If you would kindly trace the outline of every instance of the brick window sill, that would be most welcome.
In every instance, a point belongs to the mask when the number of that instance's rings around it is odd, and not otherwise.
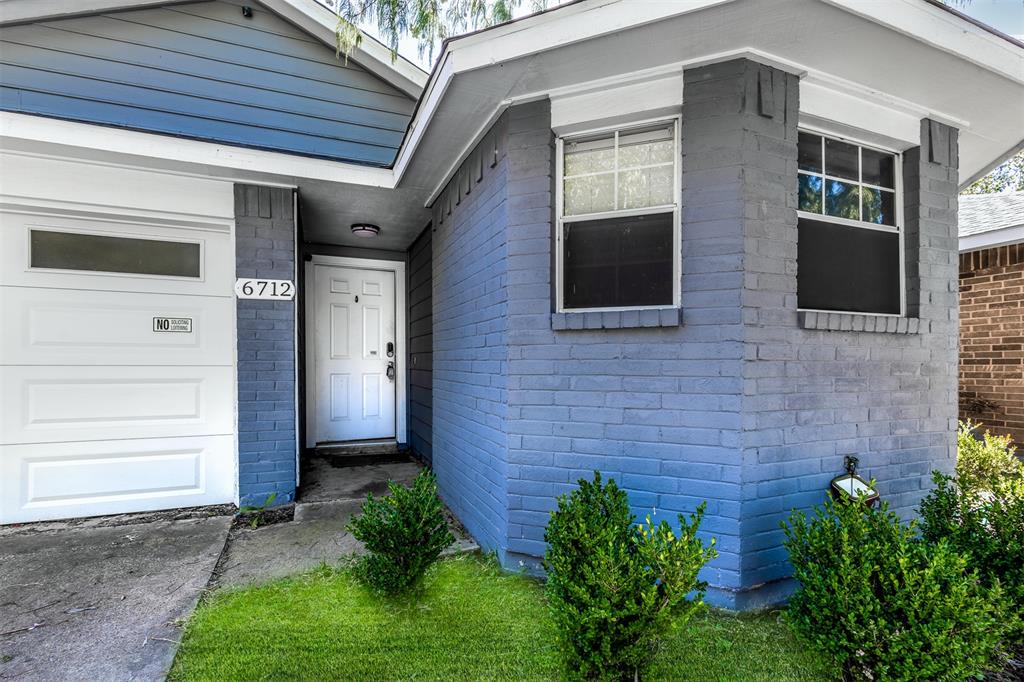
[[[621,329],[678,327],[681,323],[681,312],[677,307],[672,309],[612,311],[554,313],[551,317],[551,328],[556,331],[571,330]]]
[[[800,326],[804,329],[826,331],[845,331],[902,334],[912,334],[927,333],[931,327],[929,321],[917,318],[895,317],[884,317],[869,315],[849,313],[831,313],[800,311],[798,314]]]

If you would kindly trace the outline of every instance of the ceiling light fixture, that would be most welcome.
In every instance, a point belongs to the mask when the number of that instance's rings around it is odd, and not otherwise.
[[[365,223],[356,223],[351,225],[352,234],[357,237],[366,238],[376,237],[380,233],[380,228],[376,225]]]

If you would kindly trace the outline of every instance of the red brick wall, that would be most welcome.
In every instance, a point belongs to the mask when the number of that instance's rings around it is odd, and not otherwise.
[[[960,349],[959,388],[960,418],[980,421],[994,433],[1009,434],[1019,443],[1024,443],[1024,244],[1016,244],[960,254]]]

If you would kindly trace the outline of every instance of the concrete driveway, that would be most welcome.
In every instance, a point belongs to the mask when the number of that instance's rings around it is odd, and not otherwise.
[[[0,529],[0,680],[37,681],[71,680],[108,681],[163,679],[171,664],[181,632],[174,624],[189,615],[207,584],[226,541],[231,519],[230,515],[176,520],[151,516],[125,525],[104,525],[104,521],[41,525]]]

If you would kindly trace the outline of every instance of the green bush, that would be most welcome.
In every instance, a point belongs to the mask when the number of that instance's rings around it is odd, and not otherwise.
[[[712,545],[706,548],[696,534],[704,512],[703,504],[688,522],[679,515],[680,531],[678,536],[667,522],[638,524],[630,510],[627,495],[611,479],[604,483],[597,471],[593,481],[579,480],[579,488],[568,495],[560,496],[544,535],[548,545],[544,563],[548,576],[546,591],[550,610],[557,627],[567,675],[571,678],[602,680],[635,679],[649,667],[661,637],[688,619],[701,606],[706,584],[697,579],[698,570],[717,554]]]
[[[356,539],[363,543],[368,553],[357,558],[354,566],[356,574],[363,582],[372,588],[391,595],[407,592],[417,587],[428,568],[454,540],[447,524],[442,503],[437,494],[436,477],[425,469],[415,479],[410,488],[389,480],[390,496],[377,499],[370,493],[362,508],[362,514],[351,519],[347,527]]]
[[[981,425],[967,421],[959,424],[957,439],[957,447],[958,453],[956,471],[956,477],[960,487],[967,491],[985,491],[1009,482],[1024,481],[1024,462],[1016,457],[1016,449],[1009,436],[995,436],[986,431],[981,439],[977,439],[974,433]]]
[[[962,424],[958,436],[958,461],[955,479],[937,472],[932,475],[937,487],[921,503],[922,535],[928,541],[934,543],[943,541],[968,557],[969,565],[977,571],[983,583],[989,586],[998,584],[1004,589],[1008,603],[1009,638],[1018,643],[1024,642],[1024,465],[1016,459],[1008,438],[993,437],[986,433],[983,441],[975,440],[971,432],[975,425]]]
[[[1004,601],[999,587],[986,588],[968,567],[967,558],[942,541],[933,544],[920,541],[914,524],[904,525],[885,503],[875,510],[860,502],[827,502],[809,517],[794,511],[785,527],[787,547],[799,586],[788,607],[787,619],[798,637],[827,657],[847,680],[963,680],[982,671],[995,662],[1004,630]]]

